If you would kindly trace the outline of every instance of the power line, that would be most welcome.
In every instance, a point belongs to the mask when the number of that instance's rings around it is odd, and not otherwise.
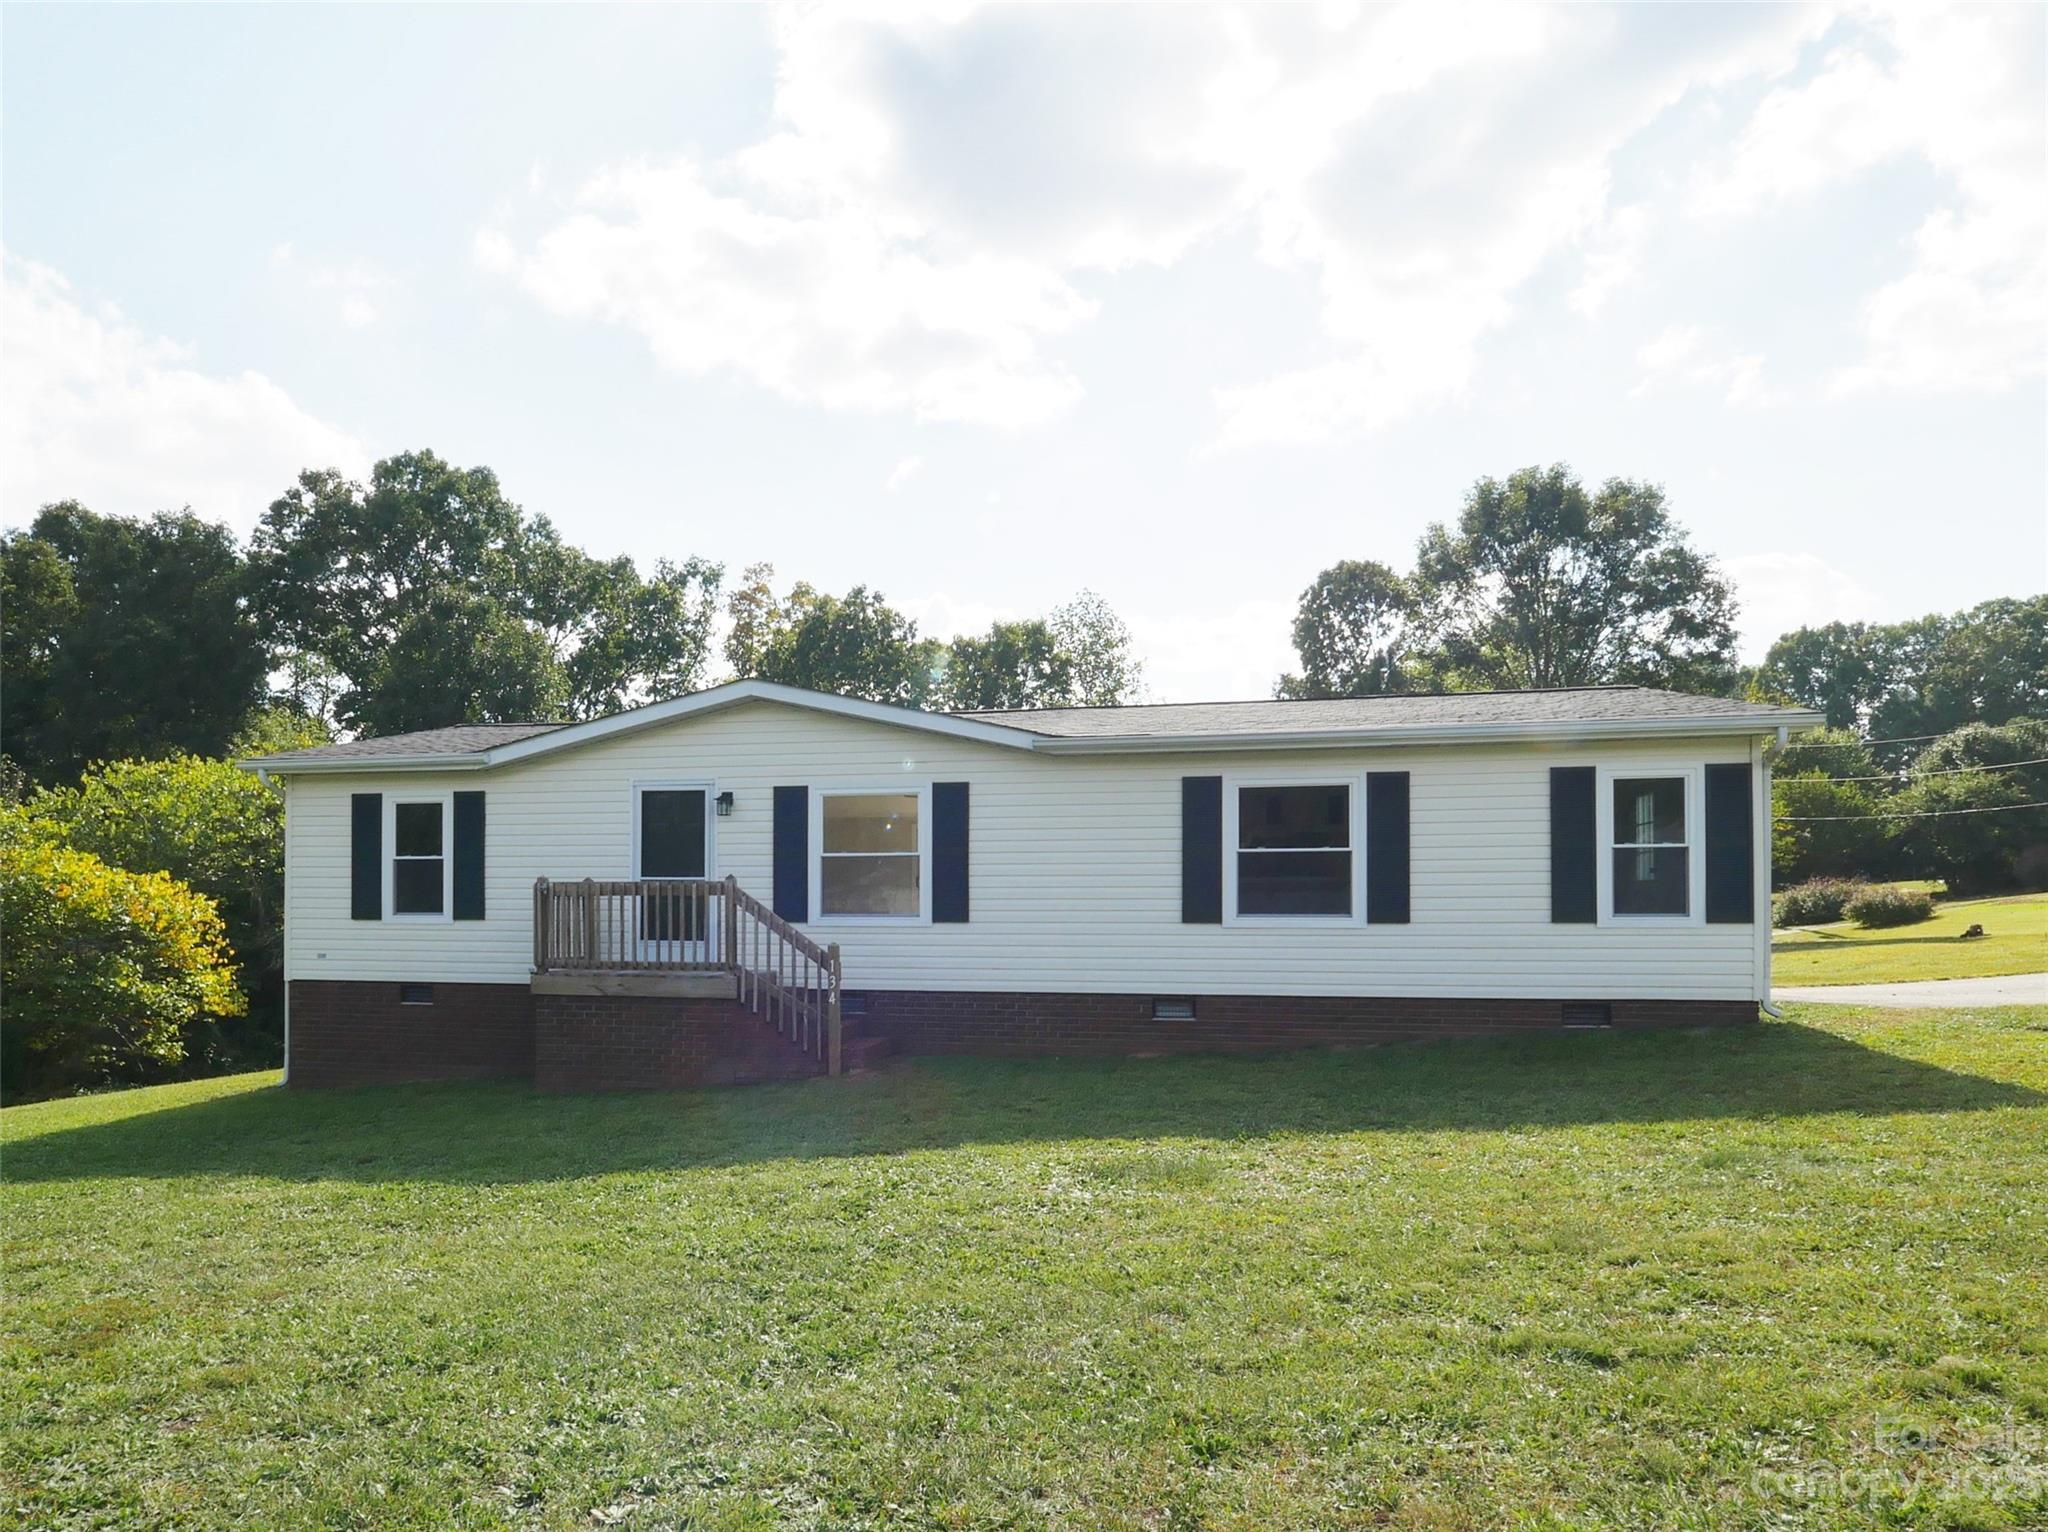
[[[2030,803],[1907,813],[1822,816],[1774,816],[1774,823],[1865,821],[1870,820],[1908,820],[1973,814],[2016,811],[2048,807],[2048,799]]]
[[[1957,730],[1914,736],[1901,736],[1870,739],[1859,737],[1849,740],[1819,740],[1809,739],[1795,742],[1787,747],[1793,749],[1850,749],[1889,744],[1918,742],[1942,738],[1947,734],[1973,725],[1959,725]],[[1986,725],[1986,727],[2004,727],[2001,725]]]
[[[1827,776],[1825,780],[1844,783],[1912,781],[1930,777],[1967,773],[2014,770],[2026,767],[2048,764],[2048,756],[2013,763],[1972,765],[1908,773],[1902,772],[1860,776]],[[1789,781],[1800,780],[1796,777],[1788,777],[1781,780]]]

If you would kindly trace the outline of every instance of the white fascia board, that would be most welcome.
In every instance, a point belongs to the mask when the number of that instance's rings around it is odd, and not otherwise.
[[[389,773],[482,770],[493,764],[487,755],[474,753],[447,755],[411,755],[387,757],[355,756],[300,761],[263,757],[234,762],[236,768],[255,773],[276,776],[353,773]]]
[[[1049,754],[1211,753],[1224,751],[1356,748],[1492,743],[1570,743],[1649,738],[1768,735],[1784,729],[1818,728],[1825,722],[1822,713],[1803,713],[1795,719],[1779,714],[1754,717],[1671,718],[1570,722],[1522,722],[1455,725],[1419,725],[1338,731],[1174,736],[1040,737],[1033,748]]]
[[[487,753],[487,764],[497,766],[753,701],[767,701],[818,712],[1029,751],[1039,737],[1028,731],[856,699],[845,698],[759,680],[741,680],[701,692],[560,729],[498,747]]]
[[[1030,750],[1043,738],[1027,730],[822,693],[760,680],[742,680],[691,695],[552,730],[482,752],[381,757],[357,756],[299,761],[259,758],[236,763],[244,769],[282,774],[315,774],[478,770],[492,768],[750,702],[761,701],[1008,748]]]
[[[1335,731],[1091,737],[1049,736],[1024,729],[815,692],[760,680],[746,680],[552,731],[481,752],[444,755],[358,756],[303,761],[257,758],[236,763],[242,769],[279,775],[483,770],[753,701],[761,701],[1008,748],[1059,755],[1305,750],[1483,743],[1571,743],[1644,738],[1769,735],[1824,726],[1825,714],[1807,711],[1738,716],[1403,726]]]

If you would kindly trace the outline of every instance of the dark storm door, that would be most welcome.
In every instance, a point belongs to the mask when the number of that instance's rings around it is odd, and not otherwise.
[[[637,821],[636,875],[642,879],[705,879],[708,874],[709,821],[708,816],[709,789],[703,788],[640,788]],[[647,956],[701,957],[702,951],[684,953],[676,950],[682,942],[696,947],[704,941],[706,901],[697,897],[650,897],[641,902],[641,939],[653,949]]]

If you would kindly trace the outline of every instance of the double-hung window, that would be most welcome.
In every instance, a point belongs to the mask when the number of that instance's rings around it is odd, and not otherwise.
[[[411,800],[390,798],[387,843],[391,847],[386,870],[387,907],[393,918],[448,919],[451,903],[452,858],[449,854],[449,800],[445,797]]]
[[[924,863],[928,851],[922,791],[829,791],[818,794],[819,808],[816,908],[822,918],[919,919],[927,914],[928,880]]]
[[[1235,785],[1232,796],[1234,841],[1231,847],[1235,917],[1352,917],[1354,910],[1353,792],[1350,783]]]
[[[1639,916],[1688,917],[1693,913],[1692,780],[1687,774],[1655,775],[1645,773],[1611,778],[1611,832],[1610,909],[1616,918]]]

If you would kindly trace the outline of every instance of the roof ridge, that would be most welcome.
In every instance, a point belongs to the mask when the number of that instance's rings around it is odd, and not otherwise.
[[[1109,704],[1064,704],[1022,708],[986,708],[950,710],[943,716],[967,717],[1054,712],[1111,711],[1174,707],[1208,707],[1297,703],[1364,702],[1513,695],[1518,696],[1588,692],[1665,690],[1636,683],[1598,683],[1572,686],[1369,693],[1350,696],[1303,698],[1235,698],[1195,701],[1157,701]]]

